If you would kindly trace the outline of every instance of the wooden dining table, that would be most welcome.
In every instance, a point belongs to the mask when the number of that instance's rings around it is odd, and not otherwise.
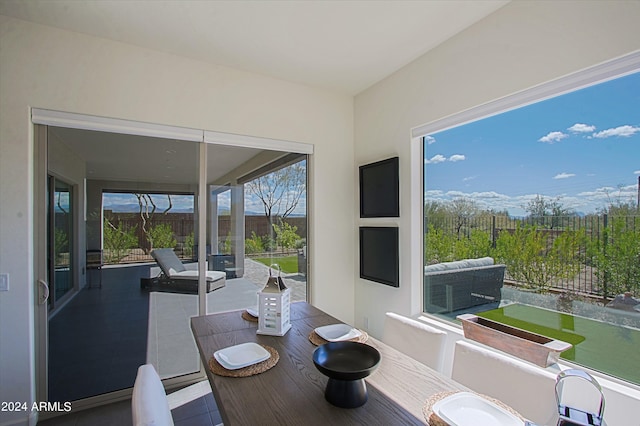
[[[282,337],[256,334],[257,323],[243,319],[242,311],[236,311],[206,315],[191,318],[191,328],[217,404],[225,426],[242,425],[327,425],[331,424],[350,425],[423,425],[428,423],[423,411],[426,401],[438,392],[469,390],[462,385],[370,336],[365,343],[376,348],[381,354],[381,360],[377,368],[366,380],[368,400],[363,406],[356,408],[338,408],[325,400],[324,393],[328,378],[318,371],[313,362],[312,355],[316,347],[308,338],[316,327],[340,323],[336,318],[305,302],[298,302],[291,305],[291,329]],[[215,351],[246,342],[252,342],[270,346],[278,351],[279,357],[277,364],[268,370],[248,377],[227,377],[215,374],[210,369],[208,364]]]

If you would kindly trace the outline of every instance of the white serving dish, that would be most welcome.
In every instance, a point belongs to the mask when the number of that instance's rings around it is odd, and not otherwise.
[[[442,399],[435,403],[432,408],[433,412],[443,420],[452,426],[523,426],[524,422],[514,415],[488,400],[470,392],[460,392]]]
[[[253,317],[257,318],[259,314],[256,308],[246,308],[246,312]]]
[[[213,354],[215,359],[225,368],[229,370],[234,370],[249,366],[268,359],[270,357],[270,353],[260,345],[252,342],[249,342],[229,347],[217,351]]]
[[[327,341],[332,342],[348,340],[356,338],[362,335],[360,331],[346,324],[333,324],[330,325],[319,327],[315,329],[316,334]]]

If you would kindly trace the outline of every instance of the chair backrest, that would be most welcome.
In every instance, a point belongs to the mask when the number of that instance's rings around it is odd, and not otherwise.
[[[392,312],[387,312],[385,320],[382,340],[387,344],[420,362],[442,373],[444,345],[447,333],[415,320]]]
[[[151,255],[156,261],[165,275],[169,277],[177,272],[182,272],[187,269],[177,256],[172,248],[159,248],[151,251]]]
[[[463,341],[457,341],[455,348],[452,375],[452,379],[468,387],[474,391],[497,399],[508,405],[518,412],[527,419],[539,424],[555,424],[557,411],[555,396],[555,383],[556,375],[544,369],[506,355],[502,353]]]
[[[139,367],[133,389],[132,402],[132,418],[134,426],[173,426],[174,424],[166,395],[161,381],[154,367],[150,364],[146,364]]]

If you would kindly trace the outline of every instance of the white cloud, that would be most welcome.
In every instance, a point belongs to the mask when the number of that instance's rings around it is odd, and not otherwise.
[[[437,154],[435,155],[429,159],[425,159],[425,164],[435,164],[444,162],[448,161],[453,162],[462,161],[466,159],[465,155],[460,154],[456,154],[452,155],[448,158],[441,154]]]
[[[568,178],[576,176],[574,175],[576,174],[568,173],[562,172],[564,173],[560,173],[553,177],[553,179],[564,179]]]
[[[425,159],[425,164],[435,164],[447,161],[446,157],[440,154],[436,154],[438,155],[434,155],[431,159]]]
[[[637,170],[633,172],[634,174],[639,175],[640,175],[640,170]]]
[[[462,179],[463,182],[472,181],[470,180],[474,180],[479,176],[468,176],[470,177],[466,177]]]
[[[577,123],[567,129],[568,130],[575,133],[589,133],[595,131],[596,127],[596,126],[584,124],[582,123]]]
[[[568,135],[562,132],[558,131],[548,133],[546,136],[540,138],[538,141],[551,144],[557,142],[558,142],[563,139],[568,137]]]
[[[426,136],[425,139],[425,140],[429,146],[430,145],[436,142],[436,139],[434,137],[430,136]]]
[[[640,127],[638,127],[627,125],[614,128],[607,129],[593,134],[592,136],[595,138],[623,137],[629,137],[640,131]]]

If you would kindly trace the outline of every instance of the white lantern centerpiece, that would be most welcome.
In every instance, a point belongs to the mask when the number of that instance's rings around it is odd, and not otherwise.
[[[276,264],[272,264],[269,269],[269,277],[266,285],[258,294],[258,326],[257,333],[267,335],[282,336],[288,332],[291,327],[290,316],[290,289],[285,286],[281,276],[280,266]],[[272,271],[273,266],[278,267],[278,276],[273,276]]]

